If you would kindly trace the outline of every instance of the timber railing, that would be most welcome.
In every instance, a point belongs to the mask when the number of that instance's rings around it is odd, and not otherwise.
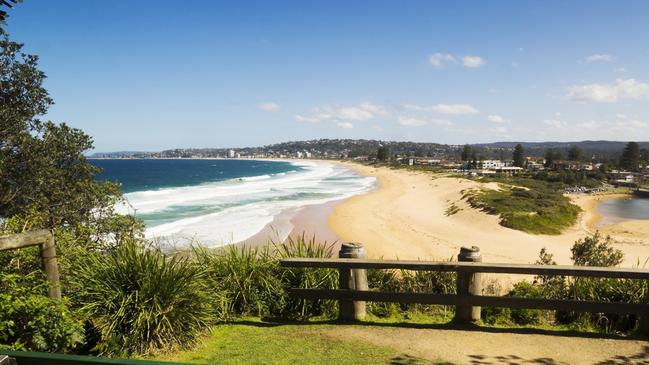
[[[106,365],[110,364],[115,365],[188,365],[183,363],[139,360],[98,357],[77,355],[73,355],[50,353],[34,352],[8,351],[0,350],[0,365],[97,365],[102,364]]]
[[[340,319],[347,320],[360,320],[365,316],[365,301],[431,304],[456,306],[455,321],[460,324],[480,321],[480,306],[602,313],[633,314],[640,316],[639,330],[649,335],[649,302],[639,303],[612,302],[490,296],[482,295],[481,273],[500,274],[521,274],[543,276],[561,276],[649,280],[649,270],[601,267],[482,263],[478,247],[462,248],[457,262],[446,262],[367,260],[362,252],[355,259],[342,252],[351,250],[344,245],[339,258],[325,259],[301,258],[288,258],[281,261],[281,266],[297,268],[326,268],[339,270],[340,280],[339,289],[299,288],[291,288],[290,293],[293,297],[312,300],[327,299],[339,301]],[[370,290],[367,285],[366,269],[392,269],[447,272],[457,272],[457,287],[456,294],[393,292]],[[361,245],[355,244],[355,248],[363,250]]]
[[[45,271],[47,279],[49,283],[49,297],[56,300],[61,300],[61,289],[60,285],[55,243],[53,234],[48,230],[36,230],[23,233],[0,236],[0,251],[18,249],[33,246],[39,246],[43,269]]]

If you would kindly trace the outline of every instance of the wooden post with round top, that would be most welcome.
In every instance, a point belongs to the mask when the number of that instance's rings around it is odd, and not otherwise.
[[[345,269],[343,268],[339,270],[339,288],[343,290],[357,290],[368,291],[367,271],[364,269]],[[364,319],[366,312],[366,303],[363,301],[339,300],[339,319],[345,321],[355,321]],[[366,254],[363,245],[358,243],[343,243],[339,252],[339,258],[358,259],[366,259]]]
[[[481,274],[477,272],[457,272],[457,295],[461,298],[467,298],[470,296],[477,296],[481,295],[482,289],[481,278]],[[475,323],[480,321],[481,317],[481,307],[477,306],[472,306],[465,300],[466,303],[461,303],[456,306],[455,321],[459,323]],[[473,245],[471,248],[465,247],[461,247],[458,257],[458,262],[482,262],[482,258],[479,247]]]

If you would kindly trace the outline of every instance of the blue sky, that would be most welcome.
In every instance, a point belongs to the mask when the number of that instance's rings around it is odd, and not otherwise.
[[[649,1],[206,1],[184,1],[26,0],[10,13],[8,31],[15,40],[26,43],[27,51],[41,56],[40,66],[48,75],[46,85],[56,102],[47,117],[85,130],[94,137],[96,151],[153,150],[181,147],[239,147],[313,138],[363,138],[450,143],[467,143],[512,140],[537,141],[565,141],[590,139],[649,140]]]

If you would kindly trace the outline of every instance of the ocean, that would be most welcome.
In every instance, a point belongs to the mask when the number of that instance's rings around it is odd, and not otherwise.
[[[371,190],[375,184],[374,177],[364,177],[345,167],[333,163],[306,161],[214,160],[115,159],[91,161],[105,170],[97,178],[120,182],[127,203],[116,206],[117,211],[124,214],[134,214],[146,223],[146,237],[167,242],[180,247],[196,243],[210,247],[214,247],[246,240],[261,231],[264,227],[280,218],[285,221],[273,228],[276,238],[283,239],[289,234],[292,228],[288,220],[307,205],[321,204],[350,197]]]

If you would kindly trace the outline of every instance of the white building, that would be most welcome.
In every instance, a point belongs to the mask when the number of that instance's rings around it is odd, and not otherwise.
[[[506,167],[506,163],[502,161],[498,160],[484,160],[481,162],[483,170],[484,169],[497,169],[501,168]]]
[[[233,150],[229,150],[228,153],[228,158],[234,158],[235,156],[235,151]]]

